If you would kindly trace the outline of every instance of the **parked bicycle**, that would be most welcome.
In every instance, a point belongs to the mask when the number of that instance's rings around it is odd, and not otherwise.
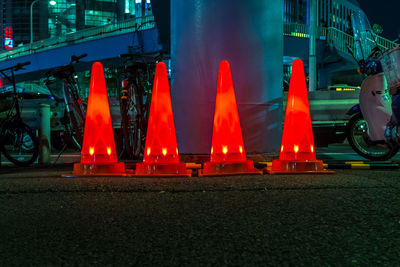
[[[80,62],[81,59],[87,56],[87,54],[83,54],[79,56],[71,56],[70,64],[59,67],[49,71],[46,74],[47,77],[45,83],[48,88],[59,105],[64,105],[64,114],[61,120],[65,131],[60,132],[60,138],[63,145],[60,154],[69,146],[72,146],[80,150],[83,140],[86,104],[80,97],[81,89],[77,77],[74,65]],[[57,85],[57,81],[61,81],[61,91],[60,93],[59,82]]]
[[[120,96],[121,126],[123,139],[122,150],[120,157],[125,158],[137,159],[142,156],[145,148],[145,143],[148,119],[150,109],[152,90],[152,84],[154,77],[155,68],[156,64],[161,57],[161,55],[148,55],[122,54],[121,57],[125,58],[125,78],[122,82],[122,90]]]
[[[11,84],[12,90],[9,92],[5,92],[1,94],[1,98],[4,103],[8,103],[8,105],[2,105],[2,112],[6,112],[6,116],[0,123],[0,149],[4,156],[11,162],[18,166],[27,166],[33,163],[38,156],[39,148],[39,143],[37,138],[33,129],[23,122],[21,116],[20,101],[22,101],[16,86],[15,77],[14,72],[23,69],[23,67],[30,64],[30,62],[24,62],[11,67],[0,70],[2,77],[3,84],[6,83]]]

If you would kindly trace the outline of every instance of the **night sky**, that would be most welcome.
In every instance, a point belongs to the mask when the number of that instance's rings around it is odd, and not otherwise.
[[[371,24],[371,26],[375,23],[379,24],[383,27],[383,31],[382,36],[391,40],[395,40],[400,32],[400,0],[359,0],[361,7],[367,15]]]

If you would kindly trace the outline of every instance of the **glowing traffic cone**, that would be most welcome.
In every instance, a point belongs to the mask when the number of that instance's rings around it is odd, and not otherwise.
[[[157,64],[156,69],[152,97],[148,124],[143,162],[136,165],[135,176],[191,176],[191,171],[186,169],[186,164],[179,161],[179,157],[174,124],[167,70],[165,63],[161,62]]]
[[[81,157],[81,162],[74,164],[73,176],[116,176],[125,175],[125,166],[123,162],[118,162],[116,153],[112,126],[109,105],[103,69],[101,62],[97,62],[92,65],[92,70],[90,88],[86,115],[84,136]]]
[[[289,90],[287,102],[285,119],[279,160],[274,160],[271,166],[263,169],[270,174],[305,173],[334,173],[325,169],[321,160],[316,160],[316,156],[312,128],[308,99],[306,82],[304,72],[303,62],[297,58],[293,63]]]
[[[220,63],[215,110],[213,132],[210,162],[204,163],[204,167],[200,174],[202,176],[234,175],[247,174],[261,174],[261,172],[254,168],[253,161],[247,160],[244,148],[242,135],[234,90],[229,62],[225,60]]]

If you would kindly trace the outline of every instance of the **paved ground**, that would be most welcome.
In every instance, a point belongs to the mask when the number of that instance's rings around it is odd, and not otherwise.
[[[356,266],[400,266],[400,171],[342,170],[333,175],[277,176],[245,176],[235,177],[168,179],[124,178],[61,178],[59,174],[71,171],[71,166],[64,165],[46,169],[31,168],[16,172],[11,168],[0,169],[0,266],[18,265],[22,266],[65,265],[154,266],[221,265],[250,266],[323,266],[327,265]]]

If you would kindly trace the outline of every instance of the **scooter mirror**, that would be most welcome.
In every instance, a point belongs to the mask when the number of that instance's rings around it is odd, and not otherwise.
[[[383,29],[381,25],[377,24],[374,24],[373,27],[373,32],[378,35],[381,35],[383,33]]]

